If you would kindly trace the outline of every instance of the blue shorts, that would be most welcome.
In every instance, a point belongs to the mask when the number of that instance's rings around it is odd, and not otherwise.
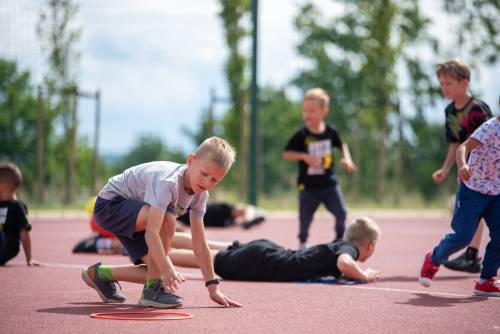
[[[144,231],[134,232],[137,217],[142,207],[148,204],[142,201],[128,199],[121,196],[116,196],[110,200],[97,197],[94,208],[94,217],[97,224],[103,228],[111,232],[118,238],[122,245],[127,251],[133,263],[137,265],[144,262],[140,259],[148,253],[148,247],[145,238]]]

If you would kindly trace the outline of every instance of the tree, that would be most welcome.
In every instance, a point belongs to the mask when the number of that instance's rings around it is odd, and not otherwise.
[[[0,160],[8,160],[12,161],[18,165],[23,173],[24,179],[24,186],[29,192],[33,190],[35,184],[36,174],[36,122],[37,118],[36,111],[36,99],[33,95],[33,89],[30,83],[30,75],[28,71],[19,72],[16,63],[0,59]]]
[[[234,172],[228,176],[241,188],[244,188],[246,179],[244,171],[246,170],[247,138],[247,116],[245,111],[246,99],[248,87],[248,81],[246,77],[247,58],[241,53],[240,49],[243,39],[249,35],[248,28],[243,27],[243,19],[250,14],[250,0],[219,0],[222,7],[219,15],[224,25],[226,42],[229,50],[229,56],[225,66],[226,77],[228,82],[231,107],[225,115],[223,120],[224,136],[235,147],[239,157],[235,163]]]
[[[56,119],[62,124],[63,134],[60,139],[61,145],[58,145],[61,151],[58,156],[62,159],[59,163],[64,166],[65,176],[64,186],[65,191],[64,202],[71,202],[75,175],[75,170],[77,138],[77,123],[76,108],[77,90],[75,65],[79,57],[76,46],[81,34],[80,28],[73,27],[72,23],[78,11],[78,7],[70,0],[49,0],[42,12],[37,27],[37,31],[42,43],[43,49],[48,53],[49,73],[45,78],[45,85],[50,101],[54,101],[53,109],[56,114]]]
[[[278,89],[270,87],[263,87],[260,93],[261,99],[260,103],[261,119],[261,125],[258,132],[258,154],[259,158],[258,171],[258,191],[264,193],[269,196],[282,193],[295,187],[296,183],[296,178],[290,175],[297,176],[297,164],[282,160],[282,153],[286,145],[288,140],[301,125],[302,121],[301,105],[293,102],[287,97],[283,89]]]
[[[493,64],[497,62],[500,54],[500,27],[499,23],[500,11],[500,2],[497,0],[483,0],[477,1],[455,0],[442,0],[442,6],[447,13],[456,18],[458,23],[455,28],[456,34],[456,39],[451,43],[464,54],[470,55],[470,62],[474,64],[478,62]]]
[[[311,61],[311,67],[300,74],[293,82],[304,90],[316,86],[324,88],[331,96],[330,114],[328,120],[338,128],[348,142],[352,140],[354,159],[360,168],[355,184],[357,192],[371,193],[375,189],[374,198],[379,201],[383,198],[388,162],[387,146],[390,142],[391,125],[388,121],[388,115],[396,110],[394,106],[397,95],[403,90],[395,68],[400,64],[408,68],[410,61],[416,62],[410,55],[414,47],[420,43],[434,45],[435,41],[425,33],[430,20],[423,17],[419,10],[418,2],[407,0],[403,1],[381,0],[371,1],[367,0],[353,1],[345,0],[340,2],[344,8],[343,14],[326,21],[312,3],[305,3],[296,19],[296,26],[304,38],[298,47],[300,55]],[[368,180],[376,180],[374,184]]]
[[[183,163],[186,159],[185,154],[178,150],[171,149],[163,142],[161,138],[155,135],[145,134],[141,134],[138,138],[135,144],[130,150],[120,161],[117,165],[114,172],[119,173],[128,168],[143,163],[163,160]]]

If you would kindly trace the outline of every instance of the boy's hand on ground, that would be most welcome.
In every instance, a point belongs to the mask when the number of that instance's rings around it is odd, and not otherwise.
[[[217,303],[226,307],[241,307],[242,305],[230,299],[220,292],[217,285],[212,285],[208,287],[210,298]]]
[[[40,262],[39,262],[36,260],[30,259],[32,260],[27,261],[27,266],[35,266],[39,267],[44,266],[44,264]]]
[[[467,181],[471,177],[473,173],[471,169],[467,165],[459,169],[458,176],[458,180],[461,181]]]
[[[432,175],[433,181],[437,184],[438,184],[442,183],[445,178],[447,177],[448,173],[446,170],[442,169],[437,169]]]
[[[163,279],[163,282],[165,289],[174,292],[179,288],[179,284],[184,282],[186,281],[184,277],[179,273],[176,271],[172,271],[174,272],[169,272],[162,275]]]
[[[368,267],[365,271],[365,274],[367,278],[367,282],[372,282],[378,279],[380,275],[379,271],[369,268]]]

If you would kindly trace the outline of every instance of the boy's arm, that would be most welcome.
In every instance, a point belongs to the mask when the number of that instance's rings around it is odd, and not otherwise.
[[[480,141],[474,138],[469,137],[464,143],[460,145],[456,151],[456,160],[458,172],[458,177],[459,181],[467,181],[471,177],[473,172],[467,164],[466,159],[469,152],[482,145]]]
[[[441,168],[435,171],[432,175],[433,180],[436,184],[440,184],[448,175],[450,170],[454,163],[455,158],[457,149],[459,145],[459,143],[455,142],[453,142],[449,144],[447,155],[443,164]]]
[[[379,276],[379,272],[375,270],[371,269],[367,269],[365,270],[361,269],[351,255],[344,253],[339,256],[337,260],[337,266],[340,271],[347,277],[352,279],[365,281],[370,282],[375,281]]]
[[[28,230],[24,228],[20,230],[20,240],[25,254],[27,266],[40,266],[41,264],[35,260],[32,259],[31,248],[31,242],[30,235]]]
[[[308,165],[315,167],[321,166],[322,160],[320,157],[316,157],[309,154],[305,152],[293,151],[284,151],[282,154],[283,159],[290,161],[303,161]]]
[[[145,238],[150,254],[158,269],[163,279],[165,287],[174,292],[178,287],[178,283],[184,282],[183,276],[176,272],[175,268],[167,256],[170,243],[170,240],[161,240],[160,233],[165,216],[165,213],[151,206],[149,210],[145,231]],[[167,213],[166,223],[173,226],[170,227],[175,230],[175,218],[169,213]]]
[[[341,153],[342,157],[340,161],[341,166],[347,171],[351,173],[356,171],[357,167],[356,166],[352,160],[348,146],[346,143],[342,143],[341,149]]]
[[[203,222],[203,218],[191,214],[190,218],[192,239],[192,248],[205,281],[214,280],[216,277],[214,270],[213,261],[210,250],[208,246],[205,238]],[[230,299],[220,292],[217,284],[207,286],[209,293],[211,299],[218,303],[227,307],[232,306],[242,306],[242,305]]]

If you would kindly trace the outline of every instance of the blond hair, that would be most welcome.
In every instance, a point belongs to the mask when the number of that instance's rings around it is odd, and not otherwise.
[[[310,100],[314,100],[319,102],[321,108],[322,107],[328,107],[330,99],[327,93],[321,88],[312,88],[312,89],[307,90],[304,96],[303,101]]]
[[[436,74],[438,78],[443,75],[448,76],[457,80],[465,80],[470,81],[470,70],[469,66],[458,58],[455,58],[448,61],[436,65]]]
[[[357,244],[370,242],[378,240],[381,234],[379,226],[371,218],[365,217],[359,217],[352,222],[348,227],[346,233],[346,239],[348,242]]]
[[[199,158],[207,156],[221,167],[227,170],[231,167],[236,157],[236,153],[234,149],[228,142],[221,138],[214,136],[209,138],[208,138],[201,143],[194,153],[195,158]]]
[[[2,162],[4,163],[0,163],[0,182],[8,182],[13,185],[16,189],[19,187],[22,181],[22,174],[20,170],[14,163],[10,162]]]

